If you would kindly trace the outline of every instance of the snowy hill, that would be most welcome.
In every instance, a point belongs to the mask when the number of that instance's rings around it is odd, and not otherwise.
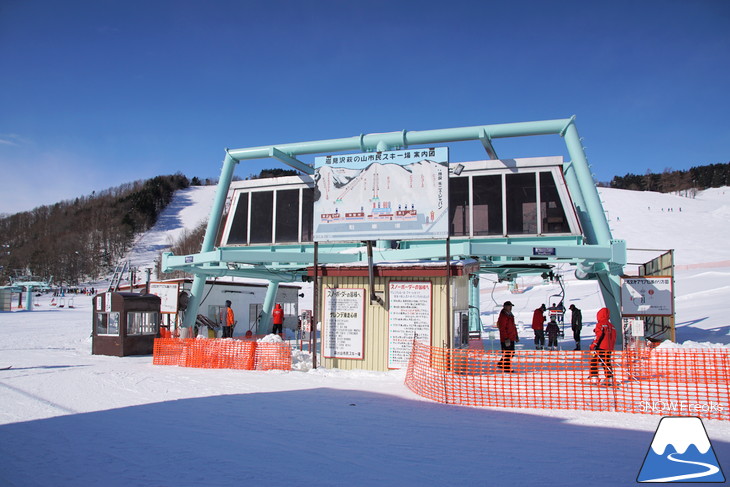
[[[137,238],[134,243],[133,247],[126,257],[130,264],[140,269],[150,268],[154,269],[154,264],[161,252],[167,251],[175,242],[187,232],[191,232],[208,219],[215,195],[216,186],[192,186],[185,189],[176,191],[172,201],[161,213],[154,227]]]

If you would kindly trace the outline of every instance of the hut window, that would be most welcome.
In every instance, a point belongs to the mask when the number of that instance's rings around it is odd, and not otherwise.
[[[227,244],[243,244],[247,243],[248,223],[248,206],[249,193],[245,192],[246,193],[239,193],[238,199],[229,234]]]
[[[542,233],[569,233],[570,229],[563,206],[561,202],[555,181],[552,173],[548,172],[540,172],[540,195],[542,222]]]
[[[251,192],[251,212],[250,243],[272,243],[273,208],[273,191]]]
[[[473,176],[473,213],[474,235],[501,235],[503,231],[502,202],[502,179],[500,175]]]
[[[120,312],[113,312],[109,313],[96,313],[96,335],[108,335],[119,336],[119,330]]]
[[[470,236],[469,199],[469,181],[467,177],[462,177],[458,178],[449,178],[449,219],[450,225],[449,232],[451,236]]]
[[[507,231],[508,235],[527,234],[537,234],[537,198],[536,177],[535,173],[526,173],[522,174],[507,174],[506,179]]]
[[[127,328],[126,335],[149,335],[157,333],[158,316],[158,312],[129,312],[127,315]]]
[[[309,188],[303,188],[302,193],[301,226],[301,242],[309,242],[313,241],[313,223],[314,213],[313,209],[314,197],[314,190]]]
[[[283,190],[277,191],[276,206],[276,242],[297,242],[299,230],[299,189]]]

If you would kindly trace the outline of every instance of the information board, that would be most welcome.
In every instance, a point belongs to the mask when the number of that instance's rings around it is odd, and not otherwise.
[[[412,348],[414,338],[420,342],[431,345],[431,315],[432,285],[431,281],[390,281],[389,286],[389,334],[388,367],[392,369],[402,368],[407,365]]]
[[[161,301],[161,313],[177,313],[179,288],[177,283],[171,283],[151,282],[149,288],[149,293],[160,297]]]
[[[673,281],[671,276],[640,276],[636,277],[622,277],[621,282],[621,300],[622,314],[629,316],[669,316],[673,314]]]
[[[316,196],[314,204],[314,241],[338,241],[422,238],[448,238],[448,147],[439,148],[415,149],[315,157],[315,168]]]
[[[323,330],[322,339],[325,357],[330,358],[364,359],[364,318],[365,290],[360,288],[329,288],[324,290]]]

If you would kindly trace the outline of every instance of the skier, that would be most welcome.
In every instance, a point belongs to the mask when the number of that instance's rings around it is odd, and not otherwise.
[[[272,332],[274,334],[279,334],[283,333],[283,326],[284,312],[280,304],[278,302],[272,312],[273,329]]]
[[[532,322],[532,328],[534,332],[535,336],[534,341],[536,350],[540,350],[544,349],[545,342],[544,331],[544,323],[546,319],[544,315],[546,308],[545,304],[541,304],[541,306],[534,310]]]
[[[513,303],[506,301],[503,306],[498,318],[497,324],[500,334],[500,344],[504,354],[498,363],[497,367],[505,372],[512,372],[511,367],[511,359],[514,355],[515,343],[519,341],[515,324],[514,317],[512,313]]]
[[[552,351],[553,350],[558,350],[558,336],[560,332],[560,329],[557,322],[553,319],[551,319],[547,326],[548,342],[548,349]]]
[[[580,338],[582,327],[582,311],[573,304],[568,307],[572,311],[571,322],[571,327],[573,332],[573,336],[576,344],[575,346],[575,350],[581,350]]]
[[[599,310],[597,314],[597,324],[594,330],[596,336],[589,349],[593,352],[590,362],[589,382],[599,384],[598,372],[599,364],[603,366],[605,377],[604,385],[613,385],[613,377],[612,352],[615,348],[616,332],[614,325],[609,321],[610,313],[608,309],[604,307]]]

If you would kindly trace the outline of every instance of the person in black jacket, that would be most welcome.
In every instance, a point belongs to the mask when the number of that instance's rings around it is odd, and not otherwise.
[[[574,339],[576,343],[575,350],[581,350],[580,338],[582,326],[582,311],[573,304],[568,307],[572,311],[571,322],[571,326],[573,333]]]

